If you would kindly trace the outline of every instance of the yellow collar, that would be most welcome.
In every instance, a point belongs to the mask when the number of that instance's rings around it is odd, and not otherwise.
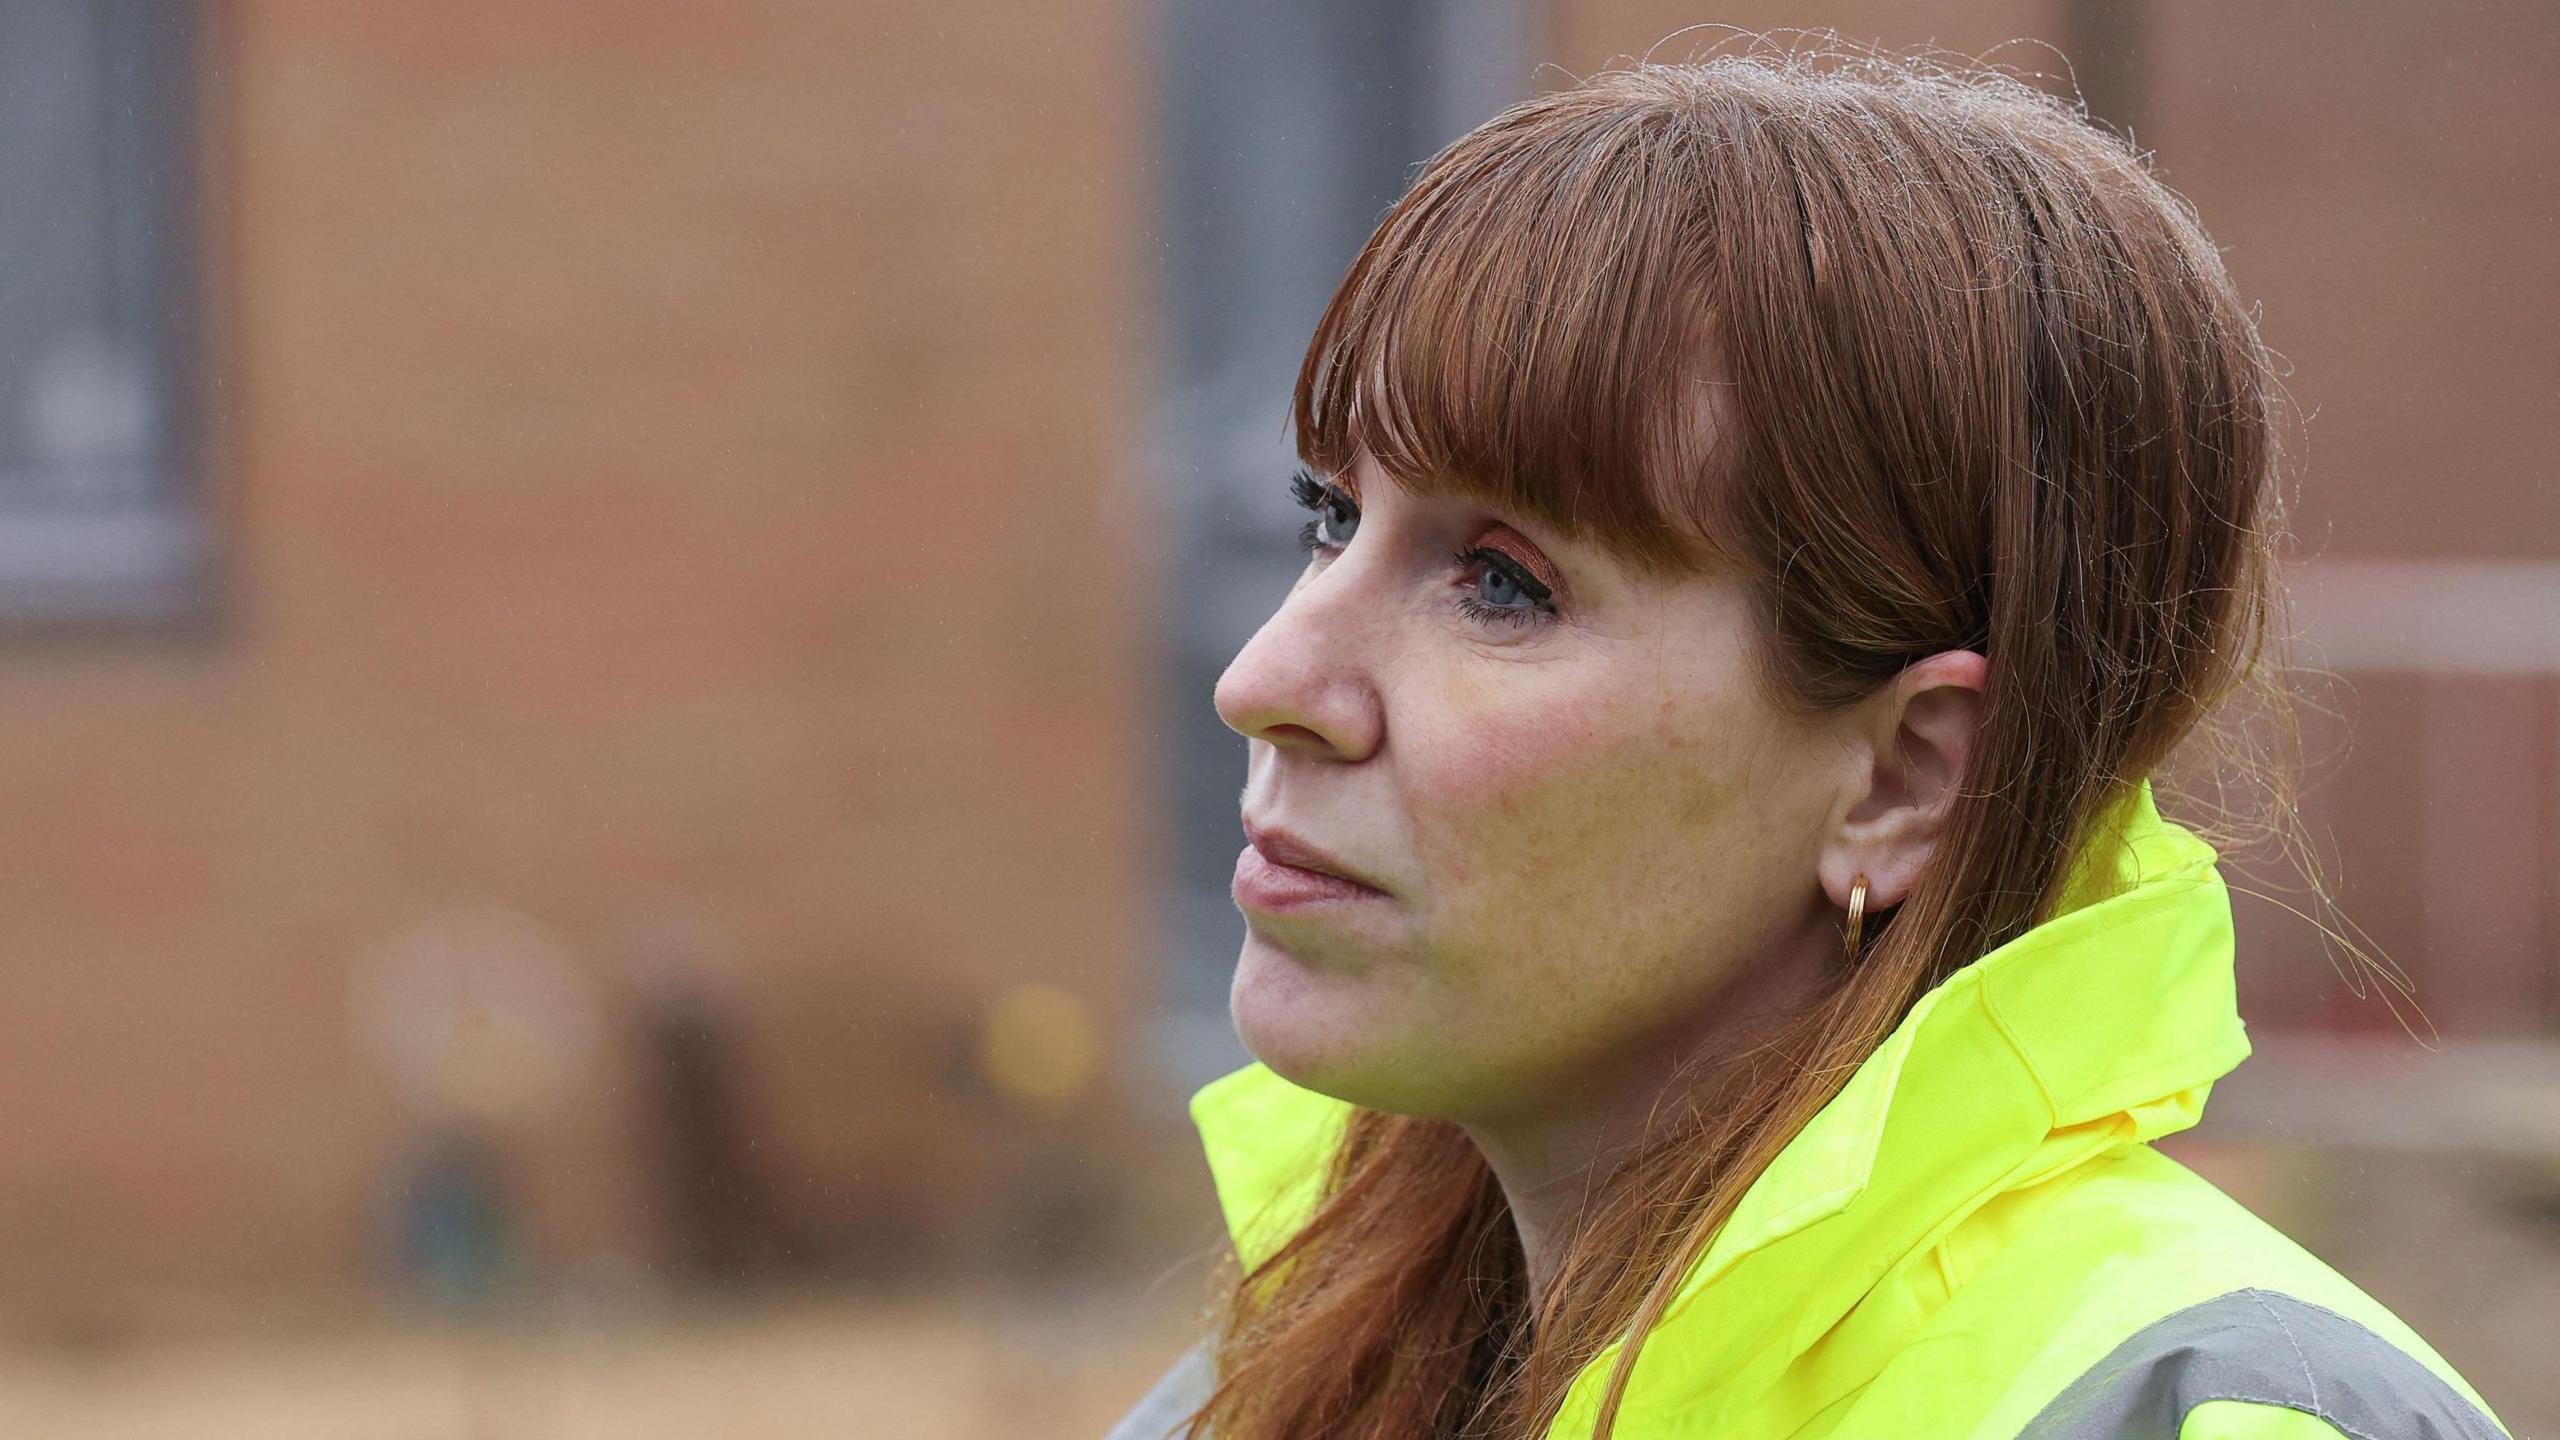
[[[1622,1419],[1693,1402],[1704,1390],[1774,1374],[1856,1304],[1888,1268],[1993,1196],[2197,1122],[2212,1084],[2251,1053],[2235,998],[2229,898],[2211,845],[2159,813],[2147,778],[2120,800],[2073,866],[2052,916],[1934,986],[1762,1173],[1683,1281],[1632,1376]],[[1190,1102],[1224,1213],[1242,1259],[1257,1264],[1311,1214],[1325,1156],[1350,1107],[1290,1083],[1256,1062],[1208,1084]],[[1613,1346],[1579,1376],[1562,1419],[1589,1418],[1616,1354]]]

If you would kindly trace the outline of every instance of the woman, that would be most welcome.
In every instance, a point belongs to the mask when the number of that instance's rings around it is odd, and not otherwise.
[[[2187,206],[2075,110],[1997,74],[1805,54],[1614,70],[1513,107],[1435,156],[1359,255],[1317,328],[1293,397],[1308,568],[1216,687],[1219,714],[1249,740],[1232,1017],[1254,1061],[1193,1101],[1237,1257],[1216,1327],[1115,1432],[1127,1436],[2115,1437],[2173,1440],[2504,1435],[2485,1403],[2418,1335],[2355,1285],[2146,1142],[2195,1123],[2212,1084],[2250,1053],[2234,998],[2230,905],[2211,844],[2159,813],[2150,778],[2227,695],[2261,683],[2278,517],[2275,382],[2251,319]]]

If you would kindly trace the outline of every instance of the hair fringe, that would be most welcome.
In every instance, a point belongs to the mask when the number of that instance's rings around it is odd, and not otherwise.
[[[1635,1157],[1601,1177],[1533,1312],[1519,1242],[1491,1169],[1455,1124],[1353,1108],[1308,1223],[1250,1271],[1230,1255],[1211,1281],[1219,1381],[1185,1433],[1227,1440],[1543,1436],[1576,1375],[1610,1355],[1598,1434],[1611,1436],[1637,1356],[1744,1192],[1929,988],[2050,914],[2072,855],[2113,799],[2153,775],[2218,849],[2268,843],[2303,873],[2322,912],[2338,910],[2298,811],[2301,733],[2279,556],[2290,506],[2284,375],[2188,203],[2153,174],[2149,157],[2028,72],[1946,52],[1853,46],[1831,31],[1738,32],[1681,64],[1643,58],[1511,106],[1430,158],[1354,259],[1311,336],[1290,409],[1301,459],[1339,475],[1365,457],[1401,489],[1469,498],[1597,542],[1644,573],[1730,568],[1756,597],[1761,681],[1773,701],[1810,715],[1857,702],[1919,658],[1969,647],[1990,660],[1982,728],[1942,842],[1910,896],[1868,920],[1868,940],[1828,993],[1744,1050],[1698,1057],[1670,1084]],[[2408,982],[2374,950],[2314,920],[2403,997]]]

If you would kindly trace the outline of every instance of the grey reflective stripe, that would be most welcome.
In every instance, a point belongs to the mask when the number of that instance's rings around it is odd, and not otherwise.
[[[2139,1330],[2075,1380],[2019,1433],[2019,1440],[2175,1440],[2190,1408],[2211,1400],[2241,1400],[2286,1407],[2319,1417],[2354,1440],[2511,1440],[2504,1430],[2417,1359],[2371,1330],[2333,1310],[2281,1293],[2250,1287],[2177,1311]]]
[[[1161,1440],[1208,1398],[1214,1387],[1214,1375],[1206,1340],[1184,1352],[1130,1411],[1107,1434],[1103,1440]]]

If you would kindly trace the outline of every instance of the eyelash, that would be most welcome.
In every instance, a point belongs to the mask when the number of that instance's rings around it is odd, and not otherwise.
[[[1463,568],[1481,562],[1503,572],[1523,594],[1531,597],[1532,605],[1524,608],[1490,606],[1468,594],[1460,594],[1455,607],[1471,621],[1488,624],[1503,623],[1518,628],[1547,624],[1557,617],[1544,585],[1523,573],[1512,559],[1486,546],[1454,551],[1453,560]],[[1321,513],[1338,500],[1348,505],[1348,498],[1300,470],[1293,473],[1289,483],[1294,498],[1301,507]],[[1313,518],[1298,528],[1297,541],[1301,551],[1311,555],[1317,550],[1335,548],[1319,540],[1320,523]]]

